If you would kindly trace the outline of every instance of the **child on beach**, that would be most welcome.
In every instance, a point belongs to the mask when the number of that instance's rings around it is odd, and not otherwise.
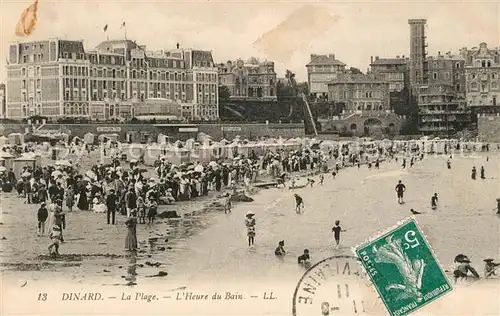
[[[494,259],[485,259],[483,260],[485,263],[484,274],[486,278],[491,276],[495,276],[497,275],[495,271],[500,265],[500,263],[496,263],[495,264]]]
[[[256,214],[250,211],[246,213],[245,225],[247,228],[248,243],[249,247],[254,245],[255,234],[255,230],[256,220],[252,217]]]
[[[146,211],[145,206],[144,200],[140,195],[137,199],[137,203],[138,219],[138,223],[141,224],[145,224]]]
[[[228,212],[231,213],[232,204],[231,201],[232,194],[230,193],[228,193],[225,199],[224,207],[224,211],[226,215]]]
[[[298,263],[301,264],[305,264],[309,262],[310,258],[309,251],[308,249],[304,249],[304,250],[303,254],[298,257]]]
[[[324,179],[324,175],[321,174],[319,177],[320,184],[323,185]]]
[[[438,197],[437,193],[433,193],[435,194],[431,197],[431,207],[433,210],[437,209]]]
[[[307,185],[310,185],[311,189],[312,188],[315,182],[313,179],[311,179],[307,178]]]
[[[46,207],[46,203],[44,202],[42,202],[40,208],[39,208],[37,213],[38,223],[38,236],[43,236],[45,232],[45,223],[48,217],[48,211]]]
[[[305,207],[304,206],[304,202],[302,198],[298,194],[294,194],[295,199],[296,203],[296,207],[295,209],[297,213],[299,213],[301,212],[301,208]]]
[[[48,249],[51,256],[55,257],[59,255],[59,246],[62,239],[62,235],[60,227],[58,225],[54,225],[50,234],[49,233],[49,238],[50,238],[52,242],[49,246]]]
[[[284,241],[279,241],[278,246],[275,250],[275,255],[279,257],[283,257],[286,253],[286,251],[284,249]]]
[[[154,222],[154,220],[157,214],[157,209],[158,205],[155,200],[151,199],[147,199],[146,204],[147,209],[148,207],[148,215],[147,213],[148,220],[148,224],[153,224]]]
[[[334,234],[334,238],[336,243],[337,248],[340,244],[340,233],[342,232],[346,232],[340,226],[340,221],[338,220],[335,221],[335,225],[332,229],[332,233]]]

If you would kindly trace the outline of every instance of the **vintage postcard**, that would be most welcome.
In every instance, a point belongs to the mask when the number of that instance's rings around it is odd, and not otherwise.
[[[89,1],[55,0],[2,0],[0,4],[0,315],[295,315],[500,315],[500,79],[499,1],[295,1],[277,0],[231,1],[119,0]]]

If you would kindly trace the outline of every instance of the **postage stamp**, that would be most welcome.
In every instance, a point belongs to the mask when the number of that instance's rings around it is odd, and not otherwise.
[[[452,291],[452,286],[420,228],[414,218],[410,218],[401,222],[388,232],[384,233],[373,239],[355,248],[356,253],[390,314],[396,316],[407,315]]]
[[[342,256],[333,256],[322,260],[309,268],[300,279],[297,285],[293,296],[292,309],[293,316],[310,315],[333,315],[337,314],[346,315],[361,315],[380,314],[380,307],[376,305],[378,295],[371,286],[367,273],[363,270],[356,257],[344,255]],[[378,312],[374,309],[379,308]]]

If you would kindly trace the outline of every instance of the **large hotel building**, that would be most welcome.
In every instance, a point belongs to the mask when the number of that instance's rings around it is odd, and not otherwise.
[[[16,119],[24,118],[36,115],[51,117],[82,117],[97,120],[125,119],[133,117],[142,118],[165,118],[175,120],[218,120],[218,71],[210,51],[177,48],[172,50],[152,52],[130,40],[114,40],[102,42],[92,51],[85,51],[83,41],[51,39],[43,41],[11,44],[9,48],[7,71],[7,84],[6,117]]]

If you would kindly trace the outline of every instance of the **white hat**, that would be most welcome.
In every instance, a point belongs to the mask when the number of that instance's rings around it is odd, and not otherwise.
[[[253,215],[251,216],[255,215],[255,213],[251,211],[249,211],[246,213],[246,217],[247,216]]]

